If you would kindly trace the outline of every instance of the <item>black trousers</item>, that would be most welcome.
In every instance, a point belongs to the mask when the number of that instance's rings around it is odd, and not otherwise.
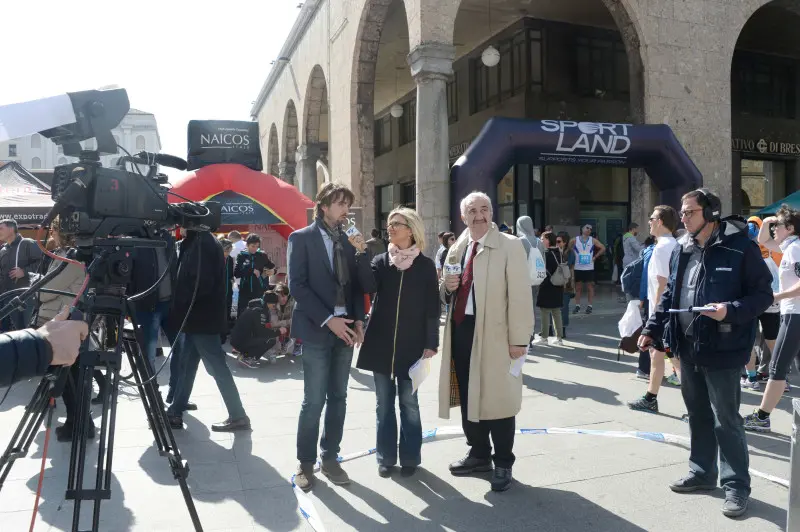
[[[466,316],[463,322],[459,325],[453,324],[452,349],[452,358],[454,362],[456,375],[458,381],[461,407],[462,425],[470,449],[469,456],[480,459],[488,459],[492,458],[496,467],[511,468],[515,460],[513,449],[515,434],[515,417],[489,420],[482,420],[478,422],[469,421],[467,413],[471,352],[475,329],[475,320],[473,316]],[[492,456],[492,446],[490,442],[490,436],[496,453]]]
[[[246,358],[259,359],[264,355],[267,350],[274,346],[276,342],[276,338],[254,338],[242,345],[237,345],[236,349],[240,351]]]

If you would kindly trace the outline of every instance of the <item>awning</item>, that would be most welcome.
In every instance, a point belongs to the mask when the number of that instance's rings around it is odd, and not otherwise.
[[[775,214],[781,206],[781,205],[786,204],[791,208],[796,210],[800,210],[800,190],[798,190],[786,197],[770,205],[763,208],[754,214],[757,216],[762,217]]]
[[[40,224],[53,205],[49,187],[30,173],[18,163],[13,162],[0,162],[0,218],[13,218],[20,227],[32,227]]]

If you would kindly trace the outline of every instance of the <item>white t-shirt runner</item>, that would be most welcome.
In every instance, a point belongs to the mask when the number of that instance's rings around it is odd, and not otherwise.
[[[584,271],[590,271],[594,270],[594,263],[592,259],[594,252],[594,243],[591,235],[585,243],[582,236],[579,236],[575,239],[574,250],[576,254],[575,270]]]
[[[783,255],[779,269],[779,279],[780,291],[782,292],[791,288],[800,280],[800,241],[797,236],[791,236],[782,242],[780,245]],[[784,299],[780,301],[780,311],[781,315],[790,314],[800,314],[800,296],[788,299]]]
[[[647,293],[650,318],[654,315],[659,302],[656,298],[659,284],[658,277],[669,278],[670,262],[671,254],[677,243],[676,239],[670,235],[658,237],[657,243],[653,251],[648,265],[647,280]]]

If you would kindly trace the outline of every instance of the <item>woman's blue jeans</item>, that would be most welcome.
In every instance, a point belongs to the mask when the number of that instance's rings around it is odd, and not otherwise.
[[[399,444],[399,458],[401,466],[414,467],[419,466],[421,462],[422,428],[418,401],[416,393],[412,393],[412,380],[398,378],[393,380],[386,374],[375,373],[374,377],[377,402],[377,427],[376,450],[377,460],[380,465],[393,466],[397,464],[398,454],[398,430],[395,406],[395,399],[399,394],[400,423]]]

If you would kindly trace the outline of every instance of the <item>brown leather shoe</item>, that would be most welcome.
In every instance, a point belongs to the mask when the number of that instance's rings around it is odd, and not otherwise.
[[[296,472],[294,479],[294,484],[304,492],[310,491],[313,487],[315,481],[314,468],[314,463],[299,463]]]
[[[328,461],[322,461],[321,472],[335,485],[347,485],[350,483],[350,479],[337,460],[332,460]]]
[[[245,416],[237,419],[228,419],[224,422],[212,424],[211,430],[215,432],[231,432],[243,430],[250,430],[251,426],[249,417]]]

